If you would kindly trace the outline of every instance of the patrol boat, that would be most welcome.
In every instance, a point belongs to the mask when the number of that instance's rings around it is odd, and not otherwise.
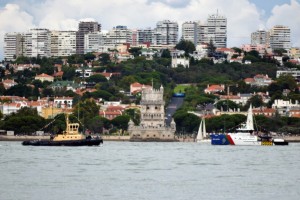
[[[87,136],[81,133],[79,133],[79,123],[70,123],[69,120],[69,115],[67,114],[65,115],[66,119],[66,130],[59,133],[53,136],[50,136],[50,140],[38,140],[24,141],[23,140],[22,145],[41,146],[97,146],[103,143],[103,139],[99,137],[93,138],[89,135],[90,136]]]

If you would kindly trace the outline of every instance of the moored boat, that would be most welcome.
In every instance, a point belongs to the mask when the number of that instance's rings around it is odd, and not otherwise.
[[[70,123],[68,114],[66,114],[66,130],[59,133],[54,136],[50,136],[50,140],[39,140],[23,141],[21,145],[39,146],[97,146],[103,143],[103,139],[99,137],[94,138],[89,135],[90,136],[87,136],[81,133],[79,133],[79,123]]]
[[[246,122],[241,125],[241,127],[236,130],[236,132],[224,134],[212,134],[211,137],[211,144],[214,145],[273,145],[272,137],[268,136],[269,135],[260,136],[259,135],[254,133],[253,116],[252,111],[252,107],[251,104],[248,110],[247,118]]]
[[[277,138],[273,139],[274,146],[275,145],[288,145],[288,141],[285,140],[281,138]]]

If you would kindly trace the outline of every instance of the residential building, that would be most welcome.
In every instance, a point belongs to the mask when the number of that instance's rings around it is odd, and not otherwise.
[[[226,47],[227,45],[227,18],[223,16],[217,14],[215,15],[210,15],[207,20],[208,21],[204,24],[198,24],[198,33],[197,37],[198,41],[198,44],[205,43],[210,43],[211,39],[215,46],[215,47],[219,48]]]
[[[147,43],[151,44],[152,42],[153,33],[153,29],[149,28],[144,28],[146,29],[138,29],[137,32],[137,38],[138,44],[143,44]]]
[[[84,39],[85,34],[92,32],[100,32],[101,30],[101,24],[97,23],[99,22],[89,21],[81,21],[78,26],[78,31],[76,35],[76,53],[79,54],[84,54],[84,43],[85,37]]]
[[[253,115],[263,115],[267,117],[274,117],[276,114],[276,110],[272,108],[268,108],[263,107],[259,108],[253,108],[252,113],[253,111]]]
[[[103,52],[103,50],[101,50],[101,46],[102,48],[105,44],[105,34],[104,34],[100,32],[91,32],[84,35],[84,53],[95,52]]]
[[[53,82],[54,81],[54,77],[44,73],[41,74],[36,76],[35,75],[35,80],[40,80],[42,82],[46,81]]]
[[[10,61],[14,61],[18,56],[22,55],[22,54],[24,50],[23,37],[21,33],[6,33],[4,36],[4,60]]]
[[[51,31],[51,56],[58,57],[64,57],[76,54],[76,31]]]
[[[172,58],[171,62],[171,66],[172,68],[176,68],[180,65],[186,68],[189,68],[189,58],[185,57],[184,55],[184,51],[176,50],[174,51],[172,51],[171,54]]]
[[[152,88],[152,87],[151,85],[147,85],[141,84],[137,82],[133,83],[130,85],[130,93],[132,94],[136,93],[141,92],[143,88]]]
[[[121,106],[109,106],[105,109],[107,110],[101,110],[99,113],[100,116],[106,118],[110,120],[114,119],[114,118],[122,115],[125,109]]]
[[[278,78],[282,75],[289,75],[293,76],[298,83],[300,83],[300,70],[294,69],[288,69],[284,70],[278,70],[276,73],[276,78]]]
[[[169,20],[165,20],[161,21],[158,21],[154,30],[152,40],[152,44],[157,45],[176,45],[178,42],[178,24],[177,22],[173,22]]]
[[[115,47],[119,45],[125,44],[126,43],[130,43],[131,35],[131,31],[126,27],[128,26],[119,25],[115,27],[113,27],[113,29],[109,31],[106,35],[104,44],[107,46],[110,46]]]
[[[207,85],[207,88],[203,91],[207,94],[213,94],[223,92],[225,91],[225,85],[223,84],[221,85]]]
[[[294,109],[293,113],[294,115],[296,111],[295,110],[300,110],[300,105],[298,101],[295,101],[294,104],[291,100],[287,101],[280,99],[276,99],[272,105],[272,108],[277,110],[278,114],[282,116],[290,116],[290,111]]]
[[[197,30],[198,26],[196,22],[188,21],[190,22],[184,22],[182,25],[182,39],[185,40],[193,42],[194,45],[197,45],[197,40],[198,42],[197,35]]]
[[[271,30],[270,28],[270,46],[273,50],[278,49],[285,49],[287,50],[291,48],[291,35],[290,28],[286,26],[276,25],[278,26],[274,26]]]
[[[247,85],[248,84],[252,86],[256,86],[259,87],[268,86],[272,83],[272,79],[268,77],[267,73],[266,75],[260,74],[258,74],[256,75],[252,78],[248,78],[244,79],[244,81]]]
[[[18,84],[18,83],[13,80],[15,79],[4,79],[6,80],[2,80],[2,82],[1,82],[6,90]]]
[[[55,97],[54,100],[54,107],[61,108],[72,108],[73,104],[73,97]]]
[[[251,33],[251,44],[252,46],[263,45],[267,47],[270,45],[270,32],[263,30],[258,30],[255,32]]]
[[[35,29],[31,29],[25,33],[24,34],[23,39],[24,37],[24,56],[31,57],[51,57],[51,32],[47,29],[37,28]]]
[[[82,88],[81,87],[81,85],[76,83],[73,81],[57,81],[53,82],[50,86],[54,91],[61,90],[66,90],[64,91],[70,90],[74,92],[78,89]]]

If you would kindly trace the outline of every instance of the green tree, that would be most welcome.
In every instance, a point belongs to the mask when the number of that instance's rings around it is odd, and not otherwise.
[[[111,56],[107,53],[102,53],[101,55],[100,53],[99,60],[102,65],[106,65],[110,63],[111,62],[110,57]]]
[[[216,48],[212,39],[211,38],[207,48],[208,50],[208,56],[211,57],[212,57],[212,56],[215,52]]]
[[[87,125],[90,119],[93,119],[94,117],[99,115],[99,107],[94,100],[86,99],[84,101],[80,101],[74,108],[73,115],[77,117],[78,115],[79,117],[79,119],[78,119],[81,123],[83,125]]]
[[[101,74],[96,74],[92,75],[85,80],[88,82],[93,82],[97,83],[102,82],[107,82],[107,79]]]
[[[185,51],[185,55],[188,56],[189,56],[189,54],[194,52],[195,50],[195,46],[191,41],[187,40],[179,40],[181,41],[177,44],[176,45],[175,47],[176,49]]]
[[[171,58],[171,54],[169,50],[170,49],[163,49],[161,54],[161,58]]]
[[[90,52],[85,54],[84,55],[84,59],[90,61],[94,60],[96,57],[92,52]]]
[[[101,117],[99,116],[95,116],[95,117],[88,121],[87,128],[93,132],[94,133],[102,133],[103,131],[104,123]]]
[[[143,48],[137,47],[133,47],[129,48],[128,52],[130,53],[135,57],[139,56],[141,53],[141,49]]]
[[[118,116],[111,120],[111,122],[116,128],[117,126],[117,128],[122,130],[122,133],[124,133],[124,131],[128,129],[128,125],[130,118],[128,115],[120,115],[122,116]]]

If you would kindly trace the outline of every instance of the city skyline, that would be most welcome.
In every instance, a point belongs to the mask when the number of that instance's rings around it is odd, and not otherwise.
[[[290,27],[291,31],[291,38],[292,46],[300,46],[300,39],[296,37],[300,32],[300,28],[296,26],[300,21],[300,15],[298,11],[300,8],[300,4],[299,0],[267,0],[262,2],[258,0],[243,0],[239,1],[227,0],[226,1],[214,0],[209,1],[203,0],[187,0],[183,1],[177,0],[123,0],[122,2],[115,0],[108,1],[90,0],[88,4],[80,0],[75,2],[70,0],[63,1],[55,0],[28,0],[24,1],[18,0],[0,0],[0,60],[3,60],[3,43],[4,33],[9,32],[19,32],[26,31],[31,28],[47,28],[51,30],[77,30],[79,21],[84,20],[93,20],[99,22],[103,28],[101,30],[109,30],[118,25],[124,25],[130,28],[144,28],[149,27],[154,28],[157,22],[163,20],[177,21],[180,29],[179,38],[181,37],[181,27],[183,22],[188,21],[200,21],[204,22],[209,15],[218,13],[228,18],[228,47],[238,46],[239,47],[243,44],[250,44],[251,40],[251,33],[259,29],[268,29],[275,25],[282,25]],[[136,13],[143,13],[137,17]]]

